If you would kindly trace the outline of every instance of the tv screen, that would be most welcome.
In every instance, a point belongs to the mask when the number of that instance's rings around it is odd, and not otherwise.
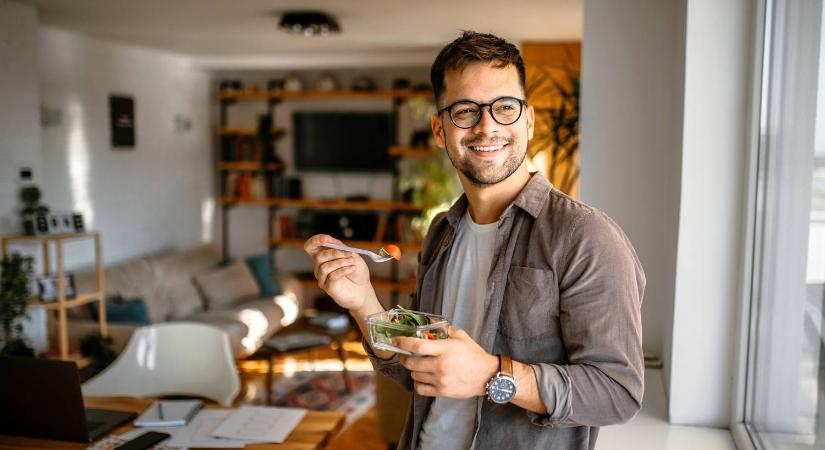
[[[387,151],[392,144],[392,114],[382,112],[298,112],[293,114],[294,152],[296,169],[300,171],[388,171],[392,169],[393,162]]]

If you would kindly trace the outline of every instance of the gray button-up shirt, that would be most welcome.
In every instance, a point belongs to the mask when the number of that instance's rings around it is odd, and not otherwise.
[[[535,414],[511,404],[500,405],[478,398],[477,423],[472,449],[550,449],[563,450],[594,449],[599,426],[626,422],[639,411],[643,394],[643,371],[642,332],[640,308],[645,284],[644,273],[633,247],[621,229],[605,213],[570,198],[556,189],[541,174],[534,174],[517,198],[503,212],[496,236],[493,260],[487,283],[486,311],[479,344],[490,354],[509,354],[514,360],[531,365],[537,378],[539,394],[547,410],[545,415]],[[467,207],[466,197],[462,196],[448,212],[435,217],[420,252],[416,293],[412,297],[412,307],[420,311],[440,313],[442,288],[439,274],[443,269],[455,229]],[[399,449],[417,449],[418,436],[433,399],[414,394]],[[365,344],[375,368],[412,390],[412,381],[408,370],[401,365],[397,356],[387,360],[378,359]]]

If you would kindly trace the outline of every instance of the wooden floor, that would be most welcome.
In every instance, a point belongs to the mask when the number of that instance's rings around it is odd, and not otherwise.
[[[365,450],[387,450],[388,444],[380,438],[377,428],[376,415],[376,408],[372,409],[335,438],[327,449],[330,450],[350,450],[354,449]]]
[[[381,439],[377,428],[376,411],[372,408],[358,420],[346,429],[334,439],[327,448],[333,450],[348,450],[352,449],[367,450],[384,450],[388,449],[388,444]],[[292,373],[304,370],[340,370],[342,366],[337,354],[337,347],[333,347],[309,352],[295,352],[276,357],[274,361],[274,380]],[[238,401],[243,402],[245,398],[253,397],[265,389],[266,363],[262,361],[244,361],[239,363],[242,387]],[[351,370],[371,370],[372,366],[362,348],[359,336],[354,336],[344,344],[347,357],[347,367]]]

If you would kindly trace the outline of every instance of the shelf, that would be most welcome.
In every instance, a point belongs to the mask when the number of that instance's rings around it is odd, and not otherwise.
[[[421,243],[404,243],[388,242],[366,241],[346,241],[345,244],[353,247],[377,250],[386,245],[393,244],[398,246],[402,251],[402,255],[406,252],[413,252],[418,253],[421,249]],[[303,248],[305,241],[304,239],[274,239],[270,241],[270,246],[279,246],[299,248]]]
[[[413,157],[429,157],[437,155],[437,153],[431,149],[426,147],[415,147],[393,146],[388,149],[388,153],[390,156]]]
[[[272,92],[256,90],[248,90],[239,92],[226,92],[218,93],[218,98],[222,100],[266,100],[271,99],[275,100],[298,99],[385,99],[407,99],[421,97],[432,97],[431,91],[393,90],[359,91],[344,90],[328,91],[315,91],[311,90],[296,92]]]
[[[372,278],[371,283],[374,289],[379,291],[394,292],[410,292],[414,290],[416,285],[416,281],[415,278],[410,278],[406,280],[402,280],[397,282],[387,279],[382,279]],[[299,276],[298,279],[302,286],[309,287],[318,287],[317,279],[311,276]]]
[[[399,211],[412,211],[417,212],[425,209],[411,203],[385,200],[352,201],[337,199],[300,199],[278,198],[272,198],[270,201],[270,206],[321,209],[358,210]]]
[[[426,208],[405,202],[397,202],[386,200],[354,201],[350,201],[337,199],[299,199],[279,198],[257,199],[242,199],[229,196],[221,196],[221,204],[226,205],[233,205],[242,204],[290,208],[303,208],[316,209],[339,210],[382,211],[401,211],[420,212]]]
[[[256,171],[260,170],[275,171],[282,170],[285,166],[279,163],[262,163],[258,161],[222,161],[218,163],[218,170],[225,171]]]
[[[84,294],[71,299],[67,299],[64,303],[65,308],[69,308],[97,301],[99,296],[98,293],[91,293],[87,294]],[[60,302],[57,300],[47,302],[43,302],[37,297],[33,297],[28,301],[28,306],[40,306],[50,310],[55,310],[60,308]]]
[[[258,128],[235,128],[225,127],[223,128],[219,128],[218,131],[219,135],[224,136],[258,136]],[[284,135],[286,131],[282,128],[272,128],[271,133],[272,137],[279,137]]]
[[[87,231],[89,232],[63,234],[57,235],[8,235],[3,237],[4,242],[5,241],[60,241],[93,237],[98,235],[98,231]]]
[[[222,196],[221,199],[221,205],[239,205],[262,206],[267,206],[271,200],[268,199],[251,199],[253,198],[245,199],[228,196]]]

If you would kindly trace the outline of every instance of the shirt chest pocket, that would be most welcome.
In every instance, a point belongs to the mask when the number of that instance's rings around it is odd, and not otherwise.
[[[507,284],[505,289],[500,318],[500,332],[502,336],[514,340],[521,340],[532,339],[552,334],[558,333],[558,309],[559,303],[558,289],[554,273],[550,270],[516,266],[511,266],[507,276]]]

